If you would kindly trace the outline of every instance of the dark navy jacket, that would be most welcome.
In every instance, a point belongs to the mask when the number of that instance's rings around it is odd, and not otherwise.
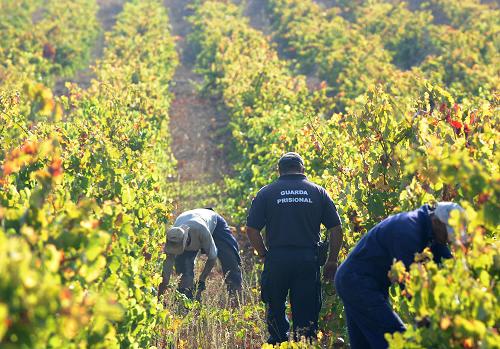
[[[391,285],[387,275],[392,265],[394,259],[402,261],[408,269],[413,262],[415,254],[423,251],[426,247],[430,247],[437,262],[442,258],[451,258],[451,253],[447,245],[433,243],[433,237],[429,207],[425,205],[419,209],[390,216],[371,229],[367,234],[363,236],[339,268],[337,277],[341,279],[345,274],[354,273],[371,277],[381,289],[386,289]]]
[[[302,174],[281,175],[275,182],[262,188],[258,193],[252,203],[247,220],[247,226],[260,230],[266,227],[266,239],[267,245],[270,250],[277,247],[315,247],[320,239],[320,225],[322,224],[328,229],[341,224],[335,205],[325,189],[307,180],[306,176]]]

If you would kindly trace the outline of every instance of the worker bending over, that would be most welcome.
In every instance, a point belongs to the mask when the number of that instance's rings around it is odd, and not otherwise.
[[[159,289],[160,295],[163,294],[169,282],[174,265],[177,273],[181,274],[178,290],[189,298],[193,298],[194,289],[198,290],[197,299],[205,288],[205,282],[217,259],[220,261],[229,293],[234,296],[242,287],[241,258],[240,260],[238,243],[233,236],[225,219],[211,209],[199,209],[186,211],[179,215],[172,226],[167,232],[167,239],[164,251],[168,255],[163,265],[163,279]],[[199,252],[206,254],[208,258],[195,286],[194,279],[194,270],[195,260]]]
[[[402,261],[407,268],[412,264],[416,253],[420,253],[429,246],[437,262],[442,258],[451,258],[451,254],[447,244],[454,236],[454,232],[448,221],[451,212],[456,210],[462,214],[463,210],[458,204],[447,202],[440,202],[435,208],[425,205],[414,211],[400,213],[385,219],[370,230],[367,234],[363,236],[338,269],[335,279],[335,285],[339,296],[343,300],[349,335],[352,349],[372,349],[387,348],[388,345],[383,334],[405,331],[405,327],[398,315],[393,311],[388,299],[388,292],[390,285],[388,274],[394,260]]]

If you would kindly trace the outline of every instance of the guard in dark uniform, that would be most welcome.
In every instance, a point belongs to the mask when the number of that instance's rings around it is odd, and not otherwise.
[[[318,244],[320,240],[320,227],[322,223],[327,228],[330,235],[330,249],[329,258],[324,269],[324,277],[332,279],[337,267],[337,258],[343,239],[340,219],[333,201],[325,189],[307,180],[304,174],[304,162],[297,153],[287,153],[279,159],[278,168],[280,176],[275,182],[262,188],[253,201],[247,219],[247,234],[252,245],[260,256],[265,259],[261,282],[261,296],[267,307],[267,323],[270,336],[268,343],[273,344],[287,341],[290,327],[285,311],[286,298],[289,294],[293,319],[293,331],[296,337],[304,336],[310,338],[315,337],[318,325],[318,318],[321,305],[321,291],[320,268],[318,261]],[[265,227],[265,245],[260,233]]]
[[[388,345],[383,334],[405,331],[405,327],[401,320],[393,310],[389,301],[388,292],[390,284],[388,273],[395,259],[403,262],[407,268],[412,264],[416,253],[421,253],[426,247],[430,247],[437,263],[443,258],[451,258],[451,254],[446,242],[454,238],[454,231],[448,224],[448,219],[452,210],[464,211],[459,205],[447,202],[437,203],[436,209],[426,205],[414,211],[401,213],[387,218],[373,228],[365,235],[361,239],[338,269],[335,278],[335,284],[337,292],[343,301],[346,316],[351,348],[356,349],[385,349]]]

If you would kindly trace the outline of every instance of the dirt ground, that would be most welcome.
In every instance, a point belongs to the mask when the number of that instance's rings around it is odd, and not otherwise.
[[[176,201],[178,202],[176,212],[196,206],[212,194],[214,186],[218,187],[222,183],[224,175],[227,175],[230,166],[225,163],[224,148],[228,147],[226,126],[229,122],[226,115],[209,96],[204,96],[198,91],[198,87],[203,83],[203,77],[193,71],[194,62],[195,58],[186,42],[186,37],[191,27],[185,18],[191,13],[187,6],[192,1],[182,0],[165,0],[164,4],[168,11],[173,35],[177,39],[176,44],[180,59],[171,87],[173,98],[170,111],[170,129],[172,137],[172,150],[178,162],[178,179],[180,192],[189,193],[187,197],[180,194]],[[59,79],[54,88],[54,94],[63,95],[68,93],[65,86],[66,82],[76,83],[83,88],[88,88],[95,75],[91,68],[103,55],[105,43],[104,38],[104,33],[111,30],[116,21],[117,15],[122,11],[125,0],[96,0],[99,6],[98,19],[103,31],[96,41],[87,67],[77,72],[72,77]],[[204,188],[210,186],[212,187],[204,191]]]
[[[185,192],[195,192],[191,197],[183,197],[178,203],[177,212],[198,206],[210,195],[212,190],[208,186],[220,186],[224,176],[229,172],[229,167],[225,161],[224,146],[226,142],[228,118],[222,109],[218,107],[215,101],[199,92],[198,88],[203,82],[203,77],[194,72],[194,58],[187,41],[187,36],[190,31],[190,26],[186,19],[191,10],[185,6],[190,2],[183,0],[165,0],[164,3],[169,12],[169,16],[172,28],[172,35],[177,38],[176,44],[180,59],[180,64],[176,71],[171,89],[173,99],[170,110],[170,130],[172,138],[172,150],[178,162],[178,177],[181,192],[186,186]],[[191,190],[194,186],[199,190]]]

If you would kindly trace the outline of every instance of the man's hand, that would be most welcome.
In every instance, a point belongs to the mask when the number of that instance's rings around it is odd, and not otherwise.
[[[197,301],[201,301],[201,296],[202,292],[206,289],[206,286],[205,281],[198,281],[195,286],[196,293],[195,297]]]
[[[333,282],[337,269],[338,265],[337,261],[339,252],[343,242],[343,234],[342,227],[339,225],[328,230],[330,244],[329,249],[329,257],[326,263],[323,268],[323,277],[325,282]]]
[[[198,290],[202,291],[206,290],[206,286],[205,281],[201,281],[201,280],[197,282],[196,287]]]
[[[254,249],[257,253],[260,258],[264,259],[267,253],[267,249],[263,241],[262,236],[260,233],[260,231],[254,228],[247,226],[246,229],[246,233],[251,244]]]
[[[175,261],[175,256],[173,255],[168,255],[166,259],[163,263],[162,274],[162,281],[160,285],[159,284],[158,295],[158,299],[162,295],[163,295],[166,290],[169,286],[170,278],[173,268]]]
[[[160,298],[161,295],[163,295],[166,289],[166,285],[162,282],[159,286],[158,294],[158,298]]]
[[[337,261],[327,261],[323,268],[323,277],[324,281],[329,282],[333,282],[337,269],[338,265]]]
[[[164,295],[167,289],[171,288],[172,287],[164,282],[163,282],[159,285],[158,292],[158,298],[159,300],[161,296]]]
[[[207,259],[203,270],[199,277],[199,281],[202,282],[204,282],[208,277],[213,267],[215,266],[217,258],[212,258],[214,259]]]

